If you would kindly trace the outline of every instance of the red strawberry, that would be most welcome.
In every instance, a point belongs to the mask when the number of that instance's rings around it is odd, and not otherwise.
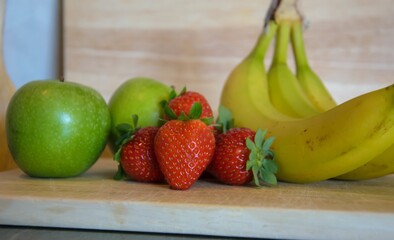
[[[273,141],[273,138],[268,138],[265,142],[263,138],[265,134],[260,129],[257,133],[247,128],[233,128],[219,135],[217,139],[215,153],[211,163],[208,168],[207,171],[217,178],[221,182],[232,185],[242,185],[248,183],[253,179],[255,184],[260,186],[260,182],[265,182],[274,185],[276,184],[276,179],[275,174],[277,170],[273,152],[269,149]]]
[[[215,138],[210,128],[203,122],[200,120],[193,119],[185,121],[175,120],[171,120],[165,123],[159,130],[155,138],[155,151],[158,162],[168,184],[174,189],[184,190],[189,189],[200,176],[209,164],[213,155],[215,147]]]
[[[157,127],[146,127],[140,129],[136,131],[133,138],[122,147],[120,164],[121,164],[123,170],[128,176],[137,181],[146,182],[155,182],[164,180],[164,177],[161,171],[157,162],[156,157],[154,150],[154,139],[159,128]]]
[[[161,172],[155,156],[154,147],[154,140],[155,136],[158,131],[159,127],[149,127],[141,128],[137,127],[138,120],[138,116],[132,114],[132,124],[121,124],[115,127],[120,135],[119,139],[117,139],[116,144],[118,148],[114,156],[115,161],[119,162],[118,170],[113,179],[120,180],[127,176],[126,175],[137,181],[146,182],[155,182],[164,180],[164,176]]]
[[[249,182],[253,179],[253,174],[251,170],[246,170],[246,163],[249,158],[250,151],[246,145],[246,138],[254,139],[255,132],[247,128],[233,128],[224,133],[219,135],[217,139],[215,154],[213,158],[212,162],[209,166],[208,171],[220,181],[227,184],[236,185],[241,185]]]
[[[169,106],[178,118],[182,113],[186,114],[190,112],[192,107],[194,103],[199,102],[202,106],[202,112],[200,116],[200,118],[211,118],[213,117],[213,113],[211,108],[208,102],[205,97],[201,94],[196,92],[188,91],[184,88],[178,96],[171,96],[173,97],[168,103]],[[168,119],[174,119],[174,117],[170,116],[165,116],[167,120]],[[176,93],[172,91],[171,95],[176,95]]]

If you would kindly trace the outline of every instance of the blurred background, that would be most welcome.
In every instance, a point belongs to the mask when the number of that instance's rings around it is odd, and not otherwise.
[[[7,0],[3,38],[4,60],[7,71],[16,88],[31,80],[65,77],[69,81],[83,82],[98,89],[107,100],[118,85],[129,78],[141,75],[151,77],[180,88],[187,84],[189,89],[203,92],[215,108],[219,102],[220,90],[228,74],[239,61],[249,52],[261,30],[263,20],[270,0],[204,0],[198,1],[166,0],[160,1],[150,0],[116,1],[94,0],[41,0],[37,1],[21,0]],[[394,69],[394,51],[391,46],[394,41],[394,2],[389,0],[353,0],[343,1],[303,0],[301,5],[309,26],[305,33],[307,51],[312,67],[324,81],[339,103],[362,93],[388,85],[393,83]],[[268,69],[270,61],[267,57],[266,64]]]
[[[59,76],[61,72],[61,32],[61,18],[61,4],[60,0],[41,0],[37,1],[21,0],[7,0],[6,4],[4,32],[3,35],[3,55],[6,68],[10,77],[16,88],[31,80],[40,79],[55,78]]]

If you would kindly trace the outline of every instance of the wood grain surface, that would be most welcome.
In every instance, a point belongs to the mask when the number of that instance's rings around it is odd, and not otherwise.
[[[198,1],[184,0],[168,0],[160,1],[150,0],[122,1],[88,0],[82,1],[70,0],[64,2],[64,68],[66,79],[84,83],[95,87],[108,99],[114,91],[123,81],[136,76],[148,76],[177,87],[179,91],[183,86],[204,93],[215,110],[218,106],[221,89],[228,75],[238,62],[248,54],[262,28],[262,23],[270,1],[266,0],[202,0]],[[360,94],[394,83],[394,51],[392,47],[394,40],[394,2],[389,0],[368,1],[364,0],[333,1],[313,0],[303,0],[301,5],[309,26],[305,33],[307,51],[312,67],[321,77],[338,102],[342,102]],[[267,57],[265,64],[269,67],[271,57]]]
[[[28,177],[19,170],[14,170],[0,173],[0,224],[14,225],[133,231],[248,237],[290,239],[388,239],[394,235],[394,175],[367,181],[350,182],[342,181],[327,181],[311,184],[293,184],[281,183],[276,187],[257,188],[249,186],[229,186],[220,184],[209,178],[200,180],[188,190],[184,191],[171,190],[167,184],[146,184],[129,181],[116,181],[112,179],[117,169],[115,162],[101,159],[86,173],[80,177],[67,179],[40,179]]]

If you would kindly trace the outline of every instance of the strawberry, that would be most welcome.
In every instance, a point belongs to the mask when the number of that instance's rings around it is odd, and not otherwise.
[[[207,126],[204,122],[198,119],[191,119],[187,118],[182,120],[171,120],[165,123],[159,130],[156,135],[154,145],[155,151],[160,168],[164,175],[167,182],[173,189],[184,190],[189,189],[200,176],[209,164],[213,155],[215,147],[215,138],[211,128]],[[201,113],[201,104],[196,104],[191,108],[195,110],[194,106],[198,106]],[[199,114],[189,113],[189,116],[199,116]]]
[[[198,92],[188,91],[187,91],[185,87],[178,96],[176,94],[174,90],[170,94],[170,99],[168,103],[168,105],[178,118],[182,113],[184,114],[189,113],[193,104],[197,102],[199,102],[202,106],[202,112],[200,116],[200,118],[212,118],[213,116],[213,112],[208,102],[204,96]],[[169,116],[167,111],[165,117],[167,119],[175,119],[175,117],[173,116]]]
[[[146,182],[155,182],[164,180],[164,177],[161,171],[157,162],[156,157],[154,150],[154,139],[159,127],[146,127],[138,130],[135,134],[132,140],[127,143],[123,146],[122,151],[121,165],[124,171],[128,176],[137,181]]]
[[[211,163],[206,170],[220,181],[220,182],[231,185],[242,185],[248,183],[253,179],[256,186],[260,186],[260,183],[266,183],[274,186],[277,182],[275,175],[277,171],[277,166],[274,157],[274,153],[270,148],[274,140],[273,136],[264,140],[267,131],[263,131],[259,130],[255,132],[248,128],[232,128],[228,130],[222,125],[231,126],[232,124],[226,124],[225,119],[230,120],[230,123],[233,121],[229,115],[222,118],[220,122],[223,128],[223,132],[219,134],[216,140],[216,146],[214,155]],[[224,109],[219,109],[219,120],[221,112]]]
[[[124,124],[118,128],[123,128],[124,133],[121,138],[122,143],[118,151],[115,155],[115,159],[119,162],[118,172],[115,178],[119,180],[127,175],[129,177],[134,180],[142,182],[156,182],[164,180],[164,176],[161,171],[157,162],[154,150],[154,139],[159,128],[157,127],[151,127],[137,128],[137,119],[135,119],[134,126]]]
[[[248,159],[250,152],[246,145],[246,138],[254,138],[255,132],[247,128],[233,128],[224,133],[219,135],[217,139],[216,148],[214,156],[212,162],[208,168],[208,172],[210,173],[220,181],[227,184],[236,185],[241,185],[247,183],[251,181],[253,177],[252,171],[246,170],[246,163]]]

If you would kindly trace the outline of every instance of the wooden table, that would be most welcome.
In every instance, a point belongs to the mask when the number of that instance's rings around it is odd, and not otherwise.
[[[220,184],[209,178],[200,180],[187,191],[170,190],[167,184],[146,184],[129,181],[116,181],[111,178],[116,171],[116,163],[108,159],[100,159],[88,172],[78,178],[60,179],[40,179],[28,177],[19,170],[13,170],[0,173],[0,225],[32,226],[108,230],[225,236],[275,238],[332,239],[340,238],[347,239],[387,239],[394,236],[394,175],[367,181],[349,182],[332,180],[307,185],[281,183],[276,187],[228,186]]]

